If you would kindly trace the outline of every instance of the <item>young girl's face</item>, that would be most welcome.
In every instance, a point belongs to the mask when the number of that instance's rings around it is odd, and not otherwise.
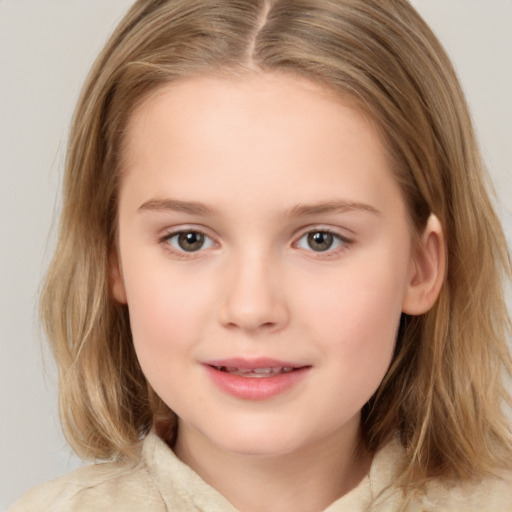
[[[179,417],[178,443],[196,439],[204,449],[271,456],[294,452],[328,441],[354,440],[357,436],[362,405],[375,393],[391,361],[401,312],[407,308],[414,271],[410,232],[404,201],[392,175],[387,154],[373,124],[356,109],[319,86],[288,76],[257,75],[241,79],[194,78],[166,87],[147,99],[135,112],[128,127],[119,196],[118,263],[113,264],[114,296],[128,305],[135,348],[144,373],[158,395]]]

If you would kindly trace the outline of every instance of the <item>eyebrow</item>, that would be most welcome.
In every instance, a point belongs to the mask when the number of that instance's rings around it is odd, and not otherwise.
[[[296,217],[312,215],[316,215],[334,213],[342,213],[358,211],[368,212],[377,215],[381,215],[381,212],[371,205],[365,203],[340,200],[334,200],[332,201],[322,202],[311,204],[299,204],[290,209],[285,212],[285,217]]]
[[[333,201],[321,202],[310,204],[299,204],[287,210],[284,214],[284,218],[290,218],[335,213],[343,213],[357,211],[363,211],[378,215],[382,213],[374,207],[366,203],[338,200]],[[220,212],[202,202],[184,201],[173,199],[152,199],[142,204],[138,210],[142,212],[147,211],[171,211],[203,216],[210,215],[216,215]]]
[[[174,199],[152,199],[144,203],[139,207],[138,211],[170,211],[186,213],[196,215],[208,215],[217,214],[217,211],[204,203],[178,200]]]

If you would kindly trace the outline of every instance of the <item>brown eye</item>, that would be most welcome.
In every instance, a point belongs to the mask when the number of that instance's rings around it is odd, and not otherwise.
[[[313,230],[303,234],[294,246],[304,250],[320,253],[335,253],[343,249],[352,244],[353,241],[339,234],[326,230]]]
[[[331,249],[334,241],[334,237],[332,233],[319,231],[320,232],[312,232],[307,235],[307,243],[310,248],[314,251],[318,252],[322,252]]]
[[[180,233],[178,236],[178,243],[181,249],[188,252],[192,252],[201,249],[204,243],[204,235],[200,233],[196,232],[189,232],[185,233]]]
[[[214,243],[212,239],[201,232],[197,231],[181,231],[166,237],[165,240],[175,251],[192,253],[212,247]]]

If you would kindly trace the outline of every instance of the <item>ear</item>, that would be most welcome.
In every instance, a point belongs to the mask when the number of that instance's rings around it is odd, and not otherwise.
[[[110,255],[109,260],[109,267],[110,287],[113,298],[118,302],[122,304],[127,304],[127,300],[122,269],[120,263],[117,250],[115,248]]]
[[[402,306],[402,312],[411,315],[419,315],[428,311],[433,305],[438,297],[444,281],[446,266],[446,251],[444,234],[441,224],[435,215],[431,213],[424,231],[416,247],[413,248],[413,253],[411,257],[407,287]]]

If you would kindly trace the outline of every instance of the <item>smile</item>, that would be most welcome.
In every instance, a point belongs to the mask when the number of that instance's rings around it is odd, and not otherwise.
[[[252,369],[248,368],[243,368],[220,366],[215,366],[216,370],[228,373],[232,375],[237,375],[242,377],[255,378],[261,378],[270,377],[281,374],[291,372],[296,369],[292,367],[279,367],[257,368]]]
[[[264,400],[273,398],[292,390],[305,379],[312,367],[308,365],[301,365],[276,361],[268,359],[249,360],[239,359],[232,359],[221,361],[211,361],[202,364],[215,387],[223,393],[242,400]]]

